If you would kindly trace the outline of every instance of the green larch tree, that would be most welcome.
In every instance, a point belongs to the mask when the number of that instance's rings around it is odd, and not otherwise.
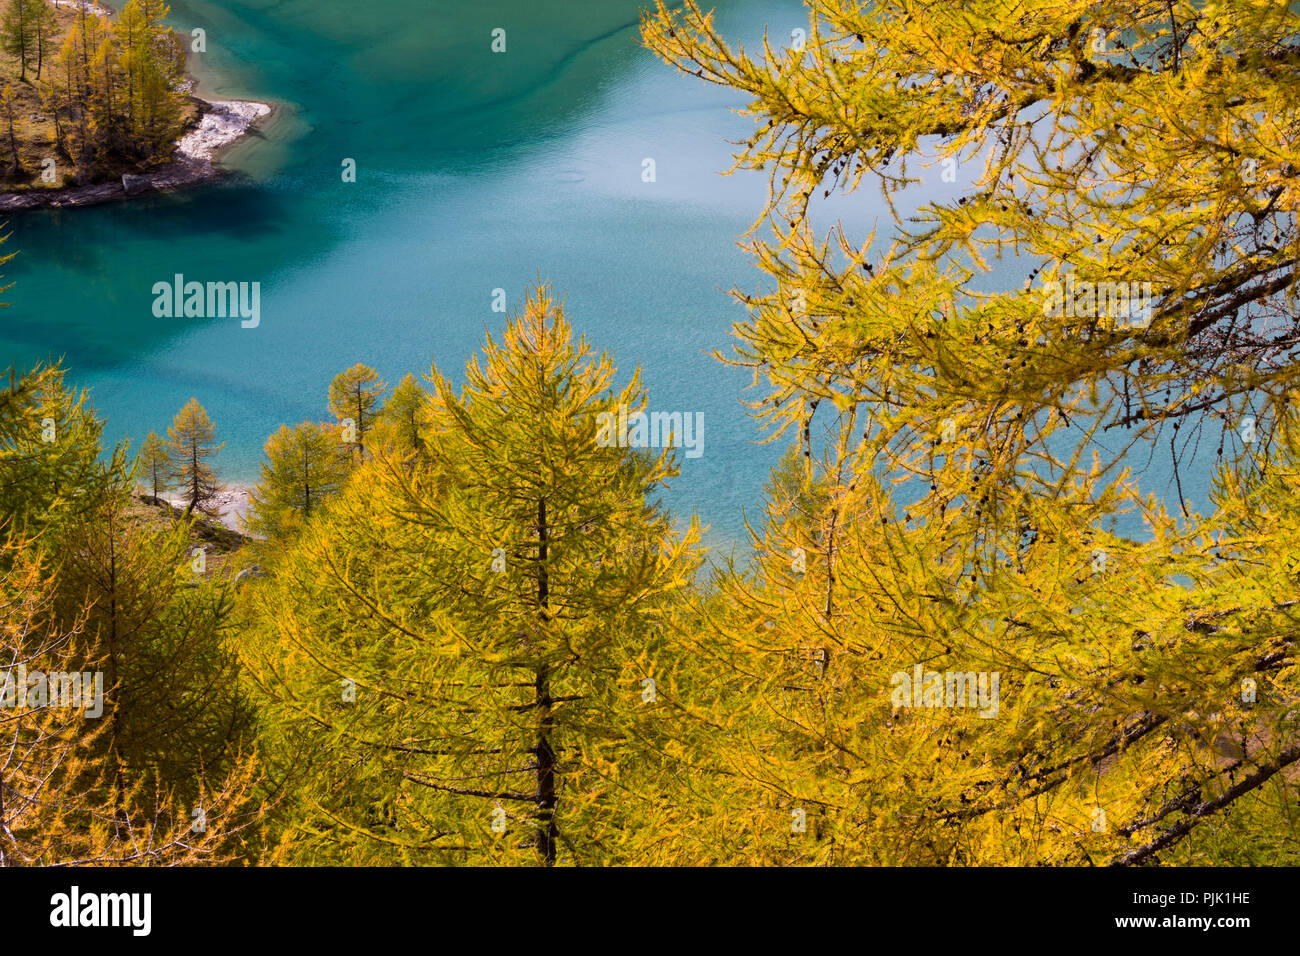
[[[279,538],[299,528],[321,510],[327,500],[339,492],[350,471],[350,447],[344,443],[338,426],[304,421],[295,427],[283,426],[268,439],[264,450],[265,458],[261,467],[261,481],[251,494],[246,523],[250,532],[268,538]]]
[[[0,693],[6,701],[0,712],[0,866],[99,865],[163,865],[232,862],[257,815],[250,802],[255,776],[251,760],[231,761],[228,773],[197,775],[198,752],[162,748],[169,759],[193,761],[186,794],[167,790],[151,772],[127,773],[106,749],[121,685],[106,681],[101,646],[78,622],[67,626],[59,607],[71,590],[58,561],[38,550],[30,539],[0,540]],[[204,677],[187,686],[171,685],[171,697],[152,713],[132,712],[138,726],[158,735],[167,732],[148,720],[161,719],[190,742],[194,731],[183,723],[198,710],[187,697],[226,693],[229,688]],[[80,681],[75,692],[53,683],[52,675],[78,674]],[[156,675],[164,678],[173,664],[158,647],[153,662],[166,664]],[[195,829],[194,807],[202,806],[206,827]],[[135,651],[147,650],[144,634],[136,634]],[[210,729],[219,711],[198,717]],[[176,703],[190,714],[182,716],[170,713]],[[150,692],[161,697],[161,685]]]
[[[31,30],[36,62],[36,79],[40,81],[46,57],[53,56],[59,25],[54,9],[47,0],[31,0]]]
[[[638,379],[615,391],[613,363],[573,336],[558,304],[544,288],[531,296],[500,342],[488,338],[482,359],[472,359],[460,394],[435,370],[426,460],[377,450],[255,593],[259,638],[244,644],[248,672],[259,688],[274,767],[295,768],[300,860],[565,863],[656,859],[674,809],[664,795],[679,766],[663,727],[671,719],[673,686],[655,666],[672,655],[666,615],[688,588],[696,566],[694,525],[678,535],[656,502],[657,490],[675,471],[668,450],[656,453],[599,441],[599,415],[645,406]]]
[[[3,17],[0,21],[0,40],[6,53],[18,60],[20,67],[20,82],[26,82],[26,69],[35,52],[35,43],[32,0],[9,0],[4,10]]]
[[[172,465],[171,476],[185,493],[187,517],[196,509],[203,513],[210,513],[210,503],[219,491],[216,475],[207,460],[225,445],[215,443],[215,427],[197,398],[191,398],[177,414],[168,431],[168,445]]]
[[[50,51],[52,40],[58,28],[57,18],[47,0],[10,0],[0,21],[0,42],[6,52],[20,62],[20,82],[27,82],[26,69],[35,60],[35,78],[40,79],[45,55]]]
[[[399,452],[417,456],[425,453],[427,444],[421,433],[427,424],[431,396],[414,375],[408,373],[398,384],[384,403],[376,421],[387,428],[389,440]]]
[[[11,368],[7,386],[0,390],[0,533],[57,533],[57,529],[76,516],[97,507],[111,491],[124,485],[127,469],[124,444],[115,447],[101,460],[103,424],[89,403],[87,393],[68,388],[61,366],[40,366],[20,376]]]
[[[378,413],[377,409],[386,386],[375,370],[359,362],[335,377],[329,387],[329,410],[341,424],[351,422],[351,427],[345,434],[353,434],[355,438],[347,438],[364,451],[365,447],[365,437]]]
[[[153,503],[159,503],[161,491],[165,490],[172,473],[172,465],[171,456],[166,443],[152,429],[142,444],[137,460],[137,470],[149,484],[150,494]]]
[[[105,730],[100,742],[116,771],[127,779],[156,779],[163,791],[190,803],[199,798],[204,779],[219,779],[238,764],[252,716],[239,691],[235,661],[224,643],[232,625],[232,585],[226,572],[200,573],[195,566],[196,552],[208,549],[190,538],[187,522],[160,524],[133,519],[126,494],[117,494],[74,526],[65,537],[57,609],[64,627],[79,626],[106,677]],[[203,563],[215,562],[215,553]]]
[[[180,89],[185,67],[185,53],[180,38],[162,22],[169,13],[168,5],[150,0],[129,0],[114,23],[115,41],[120,49],[126,88],[124,113],[133,148],[145,159],[162,159],[170,156],[171,146],[182,132],[184,96]]]

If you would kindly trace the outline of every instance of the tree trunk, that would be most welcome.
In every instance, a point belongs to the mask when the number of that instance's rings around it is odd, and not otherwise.
[[[189,518],[199,501],[199,468],[197,458],[197,441],[193,441],[191,447],[192,468],[191,485],[191,498],[185,514]]]
[[[124,790],[126,785],[123,774],[124,766],[120,750],[120,744],[122,736],[122,708],[118,641],[119,637],[117,612],[116,523],[114,518],[108,530],[109,568],[108,588],[109,592],[109,619],[110,625],[108,637],[109,659],[109,685],[117,690],[116,698],[112,702],[112,714],[110,720],[110,732],[109,751],[113,767],[113,812],[116,826],[117,814],[121,811]]]
[[[535,749],[537,790],[536,794],[538,831],[537,842],[538,853],[545,866],[554,866],[558,833],[555,821],[555,812],[557,801],[555,783],[555,756],[550,740],[553,725],[552,704],[549,687],[549,666],[543,662],[538,668],[535,685],[535,702],[539,717],[539,738]],[[548,620],[549,582],[546,564],[548,553],[548,532],[545,500],[540,500],[538,504],[539,570],[537,599],[540,619],[544,626]],[[538,648],[544,654],[545,648]]]
[[[28,54],[28,47],[30,40],[27,30],[26,17],[26,4],[20,2],[17,10],[18,16],[19,46],[20,74],[20,82],[26,82],[26,77],[25,73]]]

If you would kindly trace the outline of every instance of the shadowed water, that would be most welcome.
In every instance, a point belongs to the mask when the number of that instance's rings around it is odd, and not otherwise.
[[[568,316],[595,346],[612,350],[625,376],[640,362],[654,409],[704,413],[704,455],[687,461],[666,500],[682,516],[696,510],[711,527],[710,543],[724,547],[743,539],[743,509],[753,514],[777,448],[755,444],[760,434],[740,402],[749,375],[720,364],[708,353],[730,350],[729,329],[744,313],[725,291],[737,285],[753,290],[762,279],[735,243],[764,205],[765,182],[758,174],[719,177],[749,122],[732,112],[745,98],[675,72],[639,45],[637,0],[477,0],[473,3],[386,0],[361,5],[340,0],[273,2],[176,0],[170,21],[179,29],[204,28],[208,51],[192,59],[204,96],[272,101],[277,113],[224,157],[236,176],[218,185],[94,208],[16,214],[10,221],[7,309],[0,313],[0,365],[64,357],[74,380],[90,386],[111,440],[162,429],[192,395],[210,411],[226,447],[215,461],[225,480],[254,481],[263,443],[280,423],[327,417],[325,390],[332,375],[358,361],[373,365],[390,384],[437,361],[452,376],[504,316],[491,310],[493,289],[504,288],[512,311],[539,274],[567,297]],[[189,280],[261,283],[261,323],[243,330],[238,319],[154,318],[152,286],[179,273]],[[775,40],[807,21],[798,0],[723,1],[717,15],[722,33],[754,45],[768,25]],[[858,237],[887,220],[874,192],[837,207]],[[356,160],[357,183],[342,182],[343,160]],[[490,50],[495,28],[506,30],[506,53]],[[641,178],[646,158],[655,161],[656,182]]]
[[[20,214],[10,220],[9,307],[0,319],[0,360],[22,364],[62,355],[74,379],[89,386],[112,439],[161,430],[191,394],[207,407],[226,446],[215,462],[227,480],[254,480],[263,442],[279,423],[326,417],[325,390],[332,375],[358,361],[374,365],[391,384],[434,361],[452,375],[504,316],[491,310],[493,289],[505,288],[512,311],[539,274],[566,296],[569,318],[596,346],[612,350],[625,375],[641,363],[654,408],[704,413],[704,455],[687,461],[668,501],[681,514],[698,509],[719,544],[741,536],[741,508],[755,503],[776,449],[752,445],[758,434],[739,401],[748,378],[706,354],[729,347],[729,328],[743,313],[724,290],[760,280],[735,241],[761,207],[765,185],[758,176],[720,178],[747,122],[730,111],[744,100],[664,66],[639,44],[638,3],[624,0],[581,2],[312,2],[174,2],[171,21],[178,29],[204,28],[208,51],[192,59],[204,96],[272,101],[276,116],[224,157],[238,178],[179,194],[93,208]],[[242,330],[238,319],[154,318],[152,286],[180,272],[187,280],[261,282],[261,324]],[[798,2],[722,4],[719,21],[731,35],[754,42],[767,22],[800,24]],[[491,52],[492,29],[506,29],[506,53]],[[342,182],[341,163],[356,160],[357,183]],[[641,181],[645,158],[656,161],[656,182]]]

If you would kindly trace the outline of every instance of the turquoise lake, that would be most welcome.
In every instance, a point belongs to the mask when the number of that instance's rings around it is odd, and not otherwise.
[[[736,243],[761,210],[767,185],[759,174],[719,175],[751,122],[733,113],[745,98],[676,72],[640,46],[637,0],[574,0],[565,3],[296,0],[175,1],[170,21],[179,29],[204,28],[208,51],[191,59],[202,96],[270,101],[276,113],[222,158],[231,179],[183,192],[90,208],[19,213],[9,219],[6,308],[0,315],[0,363],[23,365],[62,356],[72,380],[90,388],[110,440],[162,430],[191,395],[208,409],[226,446],[214,462],[225,481],[253,482],[265,439],[280,423],[326,418],[325,394],[331,376],[358,361],[374,366],[390,384],[436,364],[457,379],[467,357],[506,319],[491,309],[493,289],[505,288],[511,310],[539,275],[567,298],[567,316],[595,346],[611,350],[624,376],[639,362],[655,409],[704,413],[704,455],[683,464],[666,502],[681,516],[697,510],[715,547],[742,542],[744,509],[755,515],[763,482],[781,449],[758,443],[758,428],[741,404],[750,376],[716,361],[710,352],[731,350],[730,327],[744,315],[726,290],[758,287],[763,278]],[[181,273],[187,280],[261,282],[261,326],[242,330],[238,319],[158,319],[153,316],[153,285]],[[722,33],[753,45],[768,25],[775,40],[807,21],[795,0],[721,1],[717,6]],[[846,202],[858,237],[886,218],[874,194]],[[357,183],[342,182],[343,160],[357,161]],[[495,28],[506,29],[506,53],[490,50]],[[656,182],[641,180],[646,158],[655,160]]]

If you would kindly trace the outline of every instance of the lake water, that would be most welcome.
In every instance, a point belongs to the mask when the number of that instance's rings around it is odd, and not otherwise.
[[[715,546],[742,540],[744,508],[753,513],[778,448],[755,444],[760,432],[740,403],[749,376],[716,361],[709,352],[730,349],[729,329],[744,313],[725,291],[763,281],[736,242],[762,208],[766,182],[755,174],[720,177],[749,122],[731,112],[744,98],[677,73],[639,45],[637,0],[478,0],[467,2],[316,0],[175,0],[170,21],[180,29],[204,28],[208,50],[192,62],[203,96],[272,101],[276,115],[223,158],[238,177],[190,191],[91,208],[17,214],[9,222],[8,308],[0,314],[0,365],[63,357],[73,380],[90,387],[111,439],[162,430],[191,395],[208,409],[226,446],[215,462],[226,481],[253,481],[265,439],[280,423],[324,418],[326,386],[335,373],[359,361],[374,366],[389,383],[436,363],[457,378],[465,360],[505,318],[491,309],[493,289],[505,288],[511,309],[539,274],[566,296],[569,319],[597,346],[611,349],[625,375],[640,362],[654,409],[704,413],[704,456],[686,461],[667,502],[680,514],[698,511]],[[242,329],[238,319],[161,319],[153,317],[153,285],[180,273],[188,280],[261,283],[261,324]],[[798,0],[720,0],[717,13],[723,33],[755,44],[768,24],[776,38],[807,22]],[[875,196],[853,200],[862,235],[879,213]],[[343,160],[356,160],[357,183],[342,182]],[[495,28],[506,30],[506,53],[490,50]],[[656,182],[642,181],[645,159],[655,160]]]

